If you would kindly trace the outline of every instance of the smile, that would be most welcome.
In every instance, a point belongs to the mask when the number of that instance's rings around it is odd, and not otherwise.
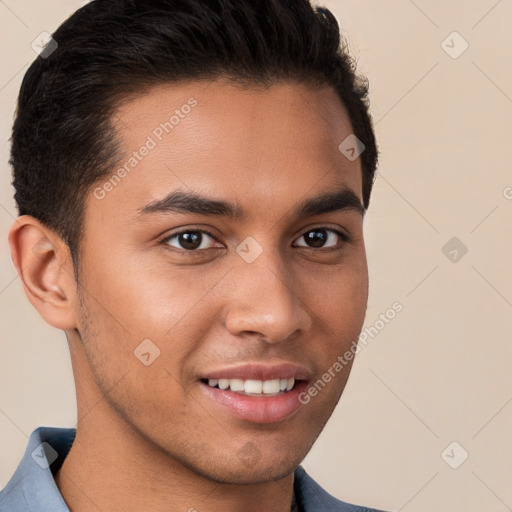
[[[261,380],[247,379],[249,380],[220,378],[221,379],[208,379],[207,383],[210,387],[217,388],[221,390],[230,390],[230,391],[249,396],[278,396],[292,390],[296,382],[294,378],[289,378],[266,380]]]
[[[211,404],[212,411],[251,423],[273,423],[285,420],[296,414],[301,409],[302,405],[298,398],[312,377],[312,373],[306,366],[283,361],[274,361],[265,363],[246,363],[228,367],[213,368],[200,376],[201,391]]]

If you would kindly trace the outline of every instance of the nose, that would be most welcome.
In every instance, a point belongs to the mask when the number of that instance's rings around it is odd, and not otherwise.
[[[231,294],[228,299],[227,312],[224,320],[226,329],[235,336],[242,337],[251,336],[273,344],[286,340],[300,332],[306,332],[310,329],[312,321],[305,303],[306,299],[304,290],[300,290],[300,284],[297,280],[285,266],[279,257],[273,259],[261,257],[251,263],[247,263],[243,260],[238,262],[234,269],[230,272],[233,285]]]

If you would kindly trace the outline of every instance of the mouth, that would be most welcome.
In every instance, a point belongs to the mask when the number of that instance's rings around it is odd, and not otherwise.
[[[213,388],[230,391],[247,396],[263,397],[278,396],[290,392],[295,386],[300,381],[293,378],[287,378],[267,380],[260,380],[250,379],[246,380],[240,379],[214,378],[216,379],[202,379],[202,382]]]
[[[251,364],[236,367],[221,369],[211,372],[200,379],[201,388],[207,397],[213,402],[213,406],[222,414],[226,413],[238,419],[254,423],[272,423],[282,421],[297,413],[303,404],[299,400],[300,393],[305,390],[311,375],[308,369],[290,364],[267,365],[255,364]]]

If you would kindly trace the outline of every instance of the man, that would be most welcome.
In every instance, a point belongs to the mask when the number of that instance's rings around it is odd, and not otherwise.
[[[76,430],[42,427],[33,431],[23,461],[0,496],[0,511],[222,511],[369,511],[332,498],[299,467],[339,401],[353,362],[336,366],[338,357],[354,347],[364,321],[369,288],[362,226],[375,174],[377,151],[366,99],[368,93],[344,47],[334,15],[303,0],[97,0],[81,8],[62,25],[23,78],[13,131],[11,156],[19,215],[9,234],[12,257],[29,300],[49,324],[66,332],[76,385],[78,422]]]

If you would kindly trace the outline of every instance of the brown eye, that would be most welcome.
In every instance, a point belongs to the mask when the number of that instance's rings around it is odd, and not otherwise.
[[[298,244],[302,247],[317,248],[334,247],[344,244],[342,243],[348,241],[348,237],[342,233],[332,229],[324,228],[316,228],[307,232],[299,238],[306,241],[306,245]],[[327,245],[327,242],[334,242]],[[341,242],[336,240],[341,238]]]
[[[162,242],[181,250],[190,251],[195,251],[199,249],[208,249],[208,238],[214,240],[211,234],[204,231],[194,230],[196,231],[191,230],[173,234],[162,241]],[[175,241],[178,245],[170,242]]]

